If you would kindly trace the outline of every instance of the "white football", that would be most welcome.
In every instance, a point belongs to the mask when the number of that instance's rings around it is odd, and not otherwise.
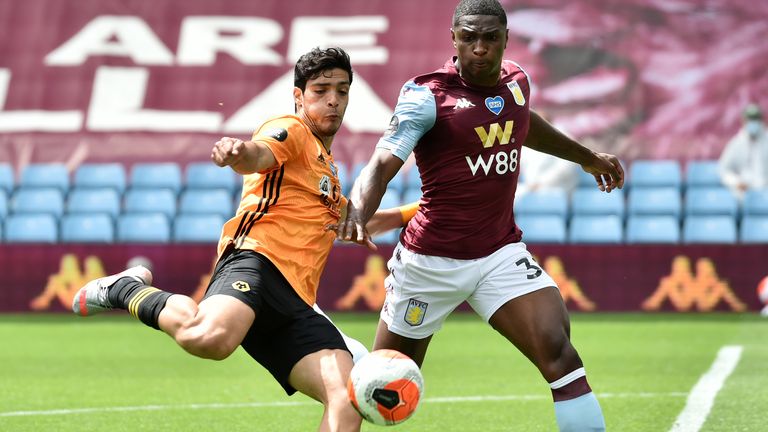
[[[380,425],[392,425],[400,423],[408,419],[415,411],[422,396],[424,387],[423,378],[418,365],[406,355],[394,350],[383,349],[374,351],[364,357],[353,366],[348,383],[348,392],[351,403],[364,419],[372,423]]]

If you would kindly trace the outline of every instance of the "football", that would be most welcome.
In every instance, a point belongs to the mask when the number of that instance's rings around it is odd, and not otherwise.
[[[378,425],[394,425],[405,421],[415,412],[423,393],[424,384],[422,375],[417,364],[407,356],[395,350],[380,349],[372,352],[364,357],[353,366],[348,383],[348,392],[350,401],[354,407],[365,420]]]

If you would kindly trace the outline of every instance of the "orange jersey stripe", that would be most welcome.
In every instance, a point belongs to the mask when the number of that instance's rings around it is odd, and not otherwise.
[[[278,162],[278,167],[269,171],[244,176],[243,193],[236,215],[224,225],[218,249],[220,256],[230,244],[239,249],[251,249],[267,257],[279,270],[302,299],[310,305],[314,304],[320,277],[335,237],[335,232],[326,230],[328,225],[337,223],[342,212],[346,207],[346,198],[342,196],[336,167],[332,157],[325,149],[320,141],[302,120],[294,116],[281,116],[265,122],[253,135],[253,141],[260,141],[269,147]]]

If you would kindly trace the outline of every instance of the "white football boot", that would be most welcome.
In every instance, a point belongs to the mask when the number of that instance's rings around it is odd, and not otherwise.
[[[74,313],[80,316],[90,316],[113,308],[109,301],[107,296],[109,288],[118,280],[124,277],[131,277],[146,285],[151,285],[152,281],[152,273],[146,268],[142,266],[134,266],[120,273],[96,279],[89,282],[77,292],[73,299],[72,308]]]

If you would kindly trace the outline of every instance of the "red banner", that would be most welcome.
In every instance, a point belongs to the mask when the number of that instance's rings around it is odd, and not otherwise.
[[[178,161],[207,160],[212,142],[222,135],[246,136],[271,114],[292,112],[292,68],[298,56],[315,46],[341,45],[349,51],[356,71],[346,123],[335,144],[337,159],[350,165],[367,159],[380,133],[385,129],[400,87],[409,77],[439,68],[453,52],[449,31],[454,3],[437,0],[406,1],[292,0],[287,8],[285,1],[127,0],[117,2],[79,0],[75,3],[52,0],[0,0],[0,132],[0,162],[11,161],[18,169],[30,162],[64,161],[72,168],[85,161]],[[767,44],[754,42],[768,38],[768,3],[749,0],[683,0],[672,2],[581,0],[566,2],[550,0],[503,1],[508,14],[509,41],[505,57],[518,61],[530,74],[535,84],[531,103],[564,129],[597,149],[612,151],[628,161],[638,157],[693,159],[718,157],[727,139],[739,128],[741,107],[751,99],[768,106]]]
[[[535,245],[530,248],[539,263],[557,282],[569,308],[575,311],[754,311],[762,308],[755,293],[758,282],[768,274],[768,247],[763,245],[671,246],[564,245],[556,246]],[[57,245],[49,246],[27,245],[7,245],[0,249],[0,312],[67,311],[75,292],[88,280],[121,271],[130,262],[140,261],[152,265],[155,286],[168,291],[186,294],[200,300],[207,285],[215,253],[214,245]],[[320,285],[317,302],[326,310],[378,310],[384,298],[384,279],[391,246],[381,246],[379,254],[372,254],[362,247],[344,245],[333,248]]]

